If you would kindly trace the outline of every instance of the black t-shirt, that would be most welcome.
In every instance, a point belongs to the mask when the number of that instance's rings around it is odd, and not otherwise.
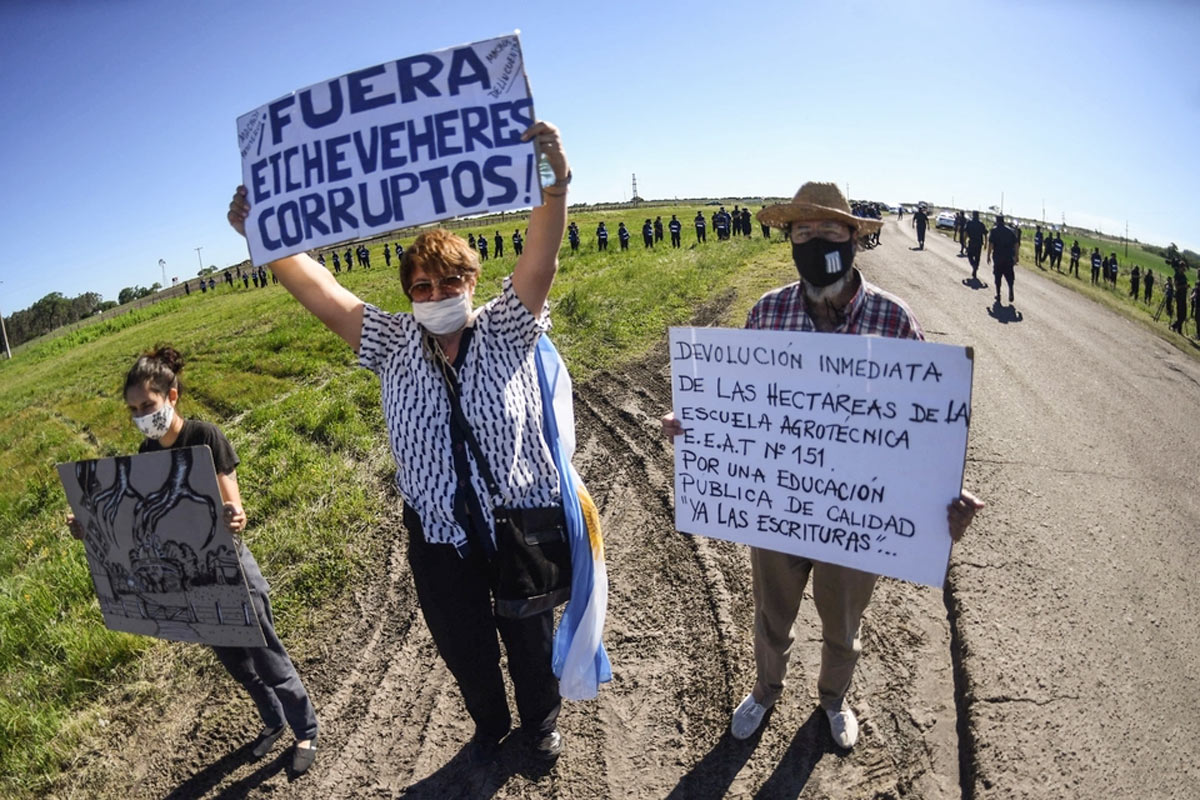
[[[915,225],[919,228],[926,228],[928,219],[927,214],[923,211],[918,211],[913,214]]]
[[[179,435],[169,448],[164,448],[156,439],[145,439],[139,449],[139,453],[155,452],[167,449],[173,449],[207,445],[212,452],[216,472],[220,475],[226,475],[233,472],[241,461],[228,440],[216,425],[198,420],[186,419]]]
[[[981,244],[987,233],[986,227],[982,221],[973,219],[965,223],[965,232],[968,239],[971,244]]]
[[[1014,232],[1005,225],[997,225],[990,231],[990,240],[993,250],[993,260],[999,264],[1009,264],[1015,262],[1015,250],[1018,240]]]

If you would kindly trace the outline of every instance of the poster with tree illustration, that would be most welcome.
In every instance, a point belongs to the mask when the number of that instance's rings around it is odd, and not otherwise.
[[[211,452],[206,445],[148,453],[58,464],[57,468],[70,505],[82,529],[89,567],[107,628],[168,639],[222,646],[260,647],[265,644],[232,535],[222,520],[222,503]]]

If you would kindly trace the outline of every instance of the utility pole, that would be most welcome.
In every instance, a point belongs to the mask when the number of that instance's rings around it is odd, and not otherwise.
[[[201,270],[203,270],[203,265],[202,260],[200,256],[200,251],[202,250],[202,246],[194,248],[197,252],[199,265]]]
[[[1000,207],[1000,213],[1003,214],[1004,210],[1004,192],[1002,191]]]
[[[0,311],[0,335],[3,339],[4,351],[8,360],[11,360],[12,357],[3,320],[3,314],[1,309]],[[1,280],[0,283],[4,283]]]
[[[166,286],[165,267],[166,261],[160,258],[158,262],[159,267],[162,271],[162,285],[165,289]]]
[[[1125,257],[1128,258],[1128,221],[1126,221],[1125,229],[1124,254]]]

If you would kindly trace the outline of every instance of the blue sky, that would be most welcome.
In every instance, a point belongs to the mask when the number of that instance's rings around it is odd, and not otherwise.
[[[0,308],[8,315],[54,290],[69,296],[91,290],[113,300],[121,287],[162,281],[159,258],[170,276],[193,277],[201,263],[222,266],[246,257],[245,243],[224,222],[224,209],[240,175],[235,117],[297,88],[392,59],[519,30],[538,116],[559,124],[573,168],[572,201],[593,202],[628,199],[633,172],[643,197],[791,195],[805,179],[834,180],[857,196],[894,202],[921,199],[971,208],[1000,204],[1022,216],[1089,225],[1150,241],[1200,250],[1196,195],[1200,169],[1200,48],[1200,4],[1187,2],[974,3],[758,2],[750,9],[727,2],[496,3],[492,2],[262,2],[111,0],[0,0],[0,137],[5,259],[0,269]]]

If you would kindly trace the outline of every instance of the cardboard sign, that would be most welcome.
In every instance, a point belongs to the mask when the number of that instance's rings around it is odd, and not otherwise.
[[[535,119],[518,36],[511,35],[391,61],[298,90],[237,118],[244,185],[248,188],[251,211],[245,228],[254,265],[325,245],[450,217],[526,207],[541,203],[534,144],[520,142],[520,136]]]
[[[266,645],[241,565],[236,543],[222,520],[222,503],[210,448],[203,446],[60,464],[56,467],[74,515],[85,531],[84,546],[105,623],[109,629],[175,640],[222,646],[261,647]]]
[[[950,549],[947,507],[961,491],[969,423],[973,361],[968,348],[913,340],[837,334],[733,329],[671,328],[670,343],[674,413],[687,432],[675,440],[675,524],[680,531],[720,538],[934,586],[943,585]]]

